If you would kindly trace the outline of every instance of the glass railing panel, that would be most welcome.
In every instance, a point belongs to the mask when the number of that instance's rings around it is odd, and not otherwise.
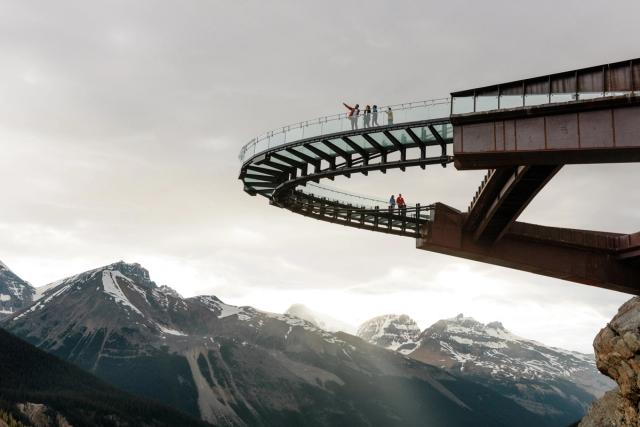
[[[269,139],[268,148],[273,148],[277,147],[286,143],[286,133],[282,132],[280,132],[273,134]]]
[[[270,145],[270,137],[267,137],[257,142],[255,146],[255,153],[259,153],[268,149],[269,149]]]
[[[350,121],[345,118],[339,118],[333,117],[335,118],[328,118],[323,124],[323,134],[328,134],[340,132],[345,131],[350,129]]]
[[[602,98],[604,97],[603,92],[580,92],[578,96],[579,101],[580,100],[586,100],[591,99]]]
[[[500,95],[500,109],[518,108],[523,106],[523,95]]]
[[[438,101],[431,104],[427,105],[427,119],[431,119],[448,117],[450,114],[451,107],[449,99],[443,99]]]
[[[533,106],[547,104],[549,103],[549,95],[547,94],[531,94],[525,96],[525,106]]]
[[[412,106],[407,108],[400,111],[398,115],[397,123],[408,122],[423,120],[428,119],[428,109],[426,105],[422,105],[420,106]]]
[[[632,95],[634,94],[634,92],[607,92],[606,91],[605,96],[609,97],[613,96]],[[635,92],[635,96],[636,95],[640,95],[640,92]]]
[[[498,96],[477,96],[476,99],[476,105],[475,112],[489,111],[498,109]]]
[[[321,135],[323,134],[323,128],[322,124],[317,122],[312,122],[314,123],[309,123],[302,125],[303,133],[303,139],[305,138],[309,138]],[[294,139],[290,139],[290,141],[294,141]]]
[[[375,115],[373,112],[364,117],[362,109],[360,114],[352,119],[343,114],[328,116],[289,126],[270,132],[257,138],[243,148],[239,156],[244,160],[266,150],[276,148],[282,145],[294,142],[299,140],[337,133],[353,129],[372,128],[376,127]],[[377,116],[377,125],[382,126],[390,124],[425,120],[438,117],[445,117],[449,115],[450,105],[448,99],[439,99],[391,106],[392,121],[387,113],[389,107],[380,107]]]
[[[304,129],[300,126],[295,125],[297,126],[292,126],[287,128],[286,135],[286,139],[288,142],[292,142],[298,140],[303,139],[304,135]]]
[[[296,190],[308,195],[312,195],[318,198],[323,198],[327,200],[359,208],[369,208],[373,209],[377,206],[383,207],[387,204],[384,200],[368,196],[345,192],[341,190],[323,186],[320,186],[313,183],[307,183],[307,185],[297,187]]]
[[[554,93],[556,94],[551,94],[551,102],[553,103],[557,103],[575,101],[576,97],[575,93]]]
[[[461,114],[470,113],[474,111],[474,99],[471,95],[467,97],[456,97],[452,99],[452,110],[453,114]]]

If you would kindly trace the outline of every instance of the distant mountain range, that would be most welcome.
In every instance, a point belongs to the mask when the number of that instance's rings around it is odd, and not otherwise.
[[[389,315],[376,317],[364,323],[358,330],[358,336],[376,345],[403,353],[414,359],[445,369],[455,375],[486,385],[525,408],[546,418],[553,425],[567,425],[582,417],[593,400],[615,387],[615,383],[596,369],[594,356],[547,346],[537,342],[519,337],[506,330],[500,322],[484,324],[461,314],[453,318],[441,320],[421,332],[413,320],[405,315]]]
[[[390,426],[551,426],[549,419],[529,409],[491,388],[395,352],[385,350],[349,334],[328,332],[311,323],[291,315],[262,312],[253,308],[227,305],[213,295],[183,298],[170,288],[157,286],[140,265],[120,262],[58,281],[38,291],[33,304],[6,319],[1,326],[41,349],[79,366],[123,390],[164,403],[217,425],[312,426],[328,425],[361,426],[379,425]]]

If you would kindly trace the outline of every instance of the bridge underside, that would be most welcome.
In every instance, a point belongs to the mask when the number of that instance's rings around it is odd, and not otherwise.
[[[497,242],[485,243],[475,239],[472,231],[465,230],[466,214],[442,204],[436,204],[432,221],[423,225],[422,236],[416,240],[416,248],[520,270],[570,281],[633,294],[640,294],[640,233],[628,235],[604,232],[558,228],[515,222],[511,226]]]

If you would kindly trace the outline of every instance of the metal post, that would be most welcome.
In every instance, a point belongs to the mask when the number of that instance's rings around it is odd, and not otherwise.
[[[380,216],[379,210],[379,206],[375,206],[374,219],[374,228],[377,229],[379,225],[379,214]]]
[[[388,211],[389,209],[389,214],[387,222],[387,228],[391,231],[392,225],[393,207],[389,206]]]

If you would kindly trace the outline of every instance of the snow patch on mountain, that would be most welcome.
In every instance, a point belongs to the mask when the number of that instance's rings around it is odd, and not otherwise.
[[[141,315],[143,315],[141,311],[131,303],[122,290],[117,282],[118,278],[133,284],[132,280],[127,277],[119,271],[115,270],[106,270],[102,272],[102,283],[104,292],[111,296],[116,302],[130,308],[134,311]]]
[[[178,336],[188,336],[188,335],[181,331],[175,329],[169,328],[159,324],[155,324],[160,330],[162,333],[167,334]]]
[[[548,346],[538,342],[520,337],[510,332],[499,321],[485,324],[460,314],[452,318],[440,320],[428,328],[420,335],[417,348],[409,355],[413,358],[428,363],[467,373],[472,372],[476,375],[489,375],[493,378],[501,378],[516,381],[526,379],[543,381],[557,379],[563,379],[583,385],[588,391],[596,396],[607,390],[612,384],[597,372],[594,356]]]
[[[415,321],[406,315],[399,315],[391,314],[376,317],[365,322],[358,328],[357,336],[373,344],[405,354],[409,354],[415,349],[417,340],[420,334],[420,330]]]
[[[32,301],[34,292],[34,287],[27,282],[23,280],[10,270],[4,263],[0,263],[0,318],[3,318],[30,305]]]

